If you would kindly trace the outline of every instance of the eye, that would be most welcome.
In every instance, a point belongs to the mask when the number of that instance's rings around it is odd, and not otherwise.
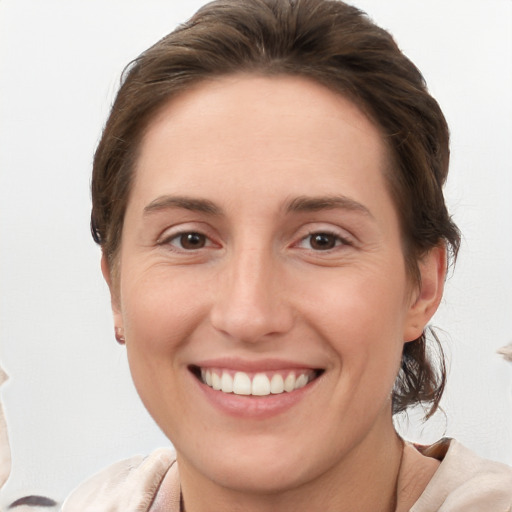
[[[316,233],[311,233],[300,241],[298,245],[299,247],[307,249],[311,249],[315,251],[326,251],[334,248],[341,245],[350,245],[348,241],[342,238],[338,235],[333,233],[325,232],[314,232]]]
[[[166,241],[170,245],[179,249],[190,251],[191,250],[195,250],[203,248],[209,244],[209,240],[204,234],[196,232],[185,232],[174,236]]]

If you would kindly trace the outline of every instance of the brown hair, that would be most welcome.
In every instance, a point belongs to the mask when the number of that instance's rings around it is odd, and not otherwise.
[[[412,62],[400,51],[390,34],[377,26],[359,9],[336,0],[217,0],[201,8],[191,19],[143,53],[128,66],[95,155],[93,171],[91,228],[95,241],[101,245],[111,267],[114,271],[137,152],[148,124],[162,106],[185,89],[212,77],[242,72],[270,75],[296,75],[310,78],[349,98],[379,127],[388,147],[391,158],[387,179],[401,222],[406,267],[413,280],[419,281],[418,260],[431,248],[444,243],[454,260],[460,244],[460,235],[445,206],[442,188],[447,177],[449,157],[449,133],[445,119],[437,103],[428,92],[422,75]],[[445,366],[441,346],[434,335],[434,340],[441,354],[437,368],[428,352],[425,333],[416,340],[405,344],[400,368],[393,394],[393,413],[400,412],[415,404],[430,405],[425,417],[431,416],[437,407],[445,384]]]

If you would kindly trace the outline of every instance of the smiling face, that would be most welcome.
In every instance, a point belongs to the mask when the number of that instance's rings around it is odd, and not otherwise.
[[[436,294],[414,290],[406,275],[398,219],[383,176],[389,158],[378,130],[351,102],[313,82],[297,77],[263,77],[240,75],[205,82],[168,103],[150,125],[142,144],[122,233],[119,282],[112,283],[115,321],[124,331],[132,376],[145,406],[177,449],[182,475],[238,489],[263,491],[293,488],[340,469],[356,453],[369,455],[393,436],[390,398],[404,342],[418,337],[436,304],[427,309],[422,298]],[[425,281],[440,274],[434,264]]]

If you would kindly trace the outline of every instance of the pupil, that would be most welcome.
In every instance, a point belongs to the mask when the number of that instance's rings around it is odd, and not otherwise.
[[[320,233],[313,236],[311,242],[312,247],[316,249],[323,250],[327,250],[333,248],[335,245],[335,240],[333,236],[328,234]]]
[[[181,236],[181,244],[183,248],[188,249],[196,249],[204,247],[205,243],[205,236],[198,233],[186,233]]]

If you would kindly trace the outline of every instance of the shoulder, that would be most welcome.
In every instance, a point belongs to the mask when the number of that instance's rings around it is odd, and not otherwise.
[[[147,457],[139,456],[118,462],[94,475],[75,489],[65,501],[62,507],[62,512],[97,512],[101,510],[132,512],[146,512],[150,507],[162,481],[171,468],[176,467],[174,451],[168,448],[160,448]]]
[[[480,512],[484,510],[491,510],[495,512],[512,512],[512,468],[507,465],[481,458],[455,440],[445,440],[422,451],[424,454],[442,459],[441,464],[423,493],[410,512],[424,512],[434,510],[442,512]]]

